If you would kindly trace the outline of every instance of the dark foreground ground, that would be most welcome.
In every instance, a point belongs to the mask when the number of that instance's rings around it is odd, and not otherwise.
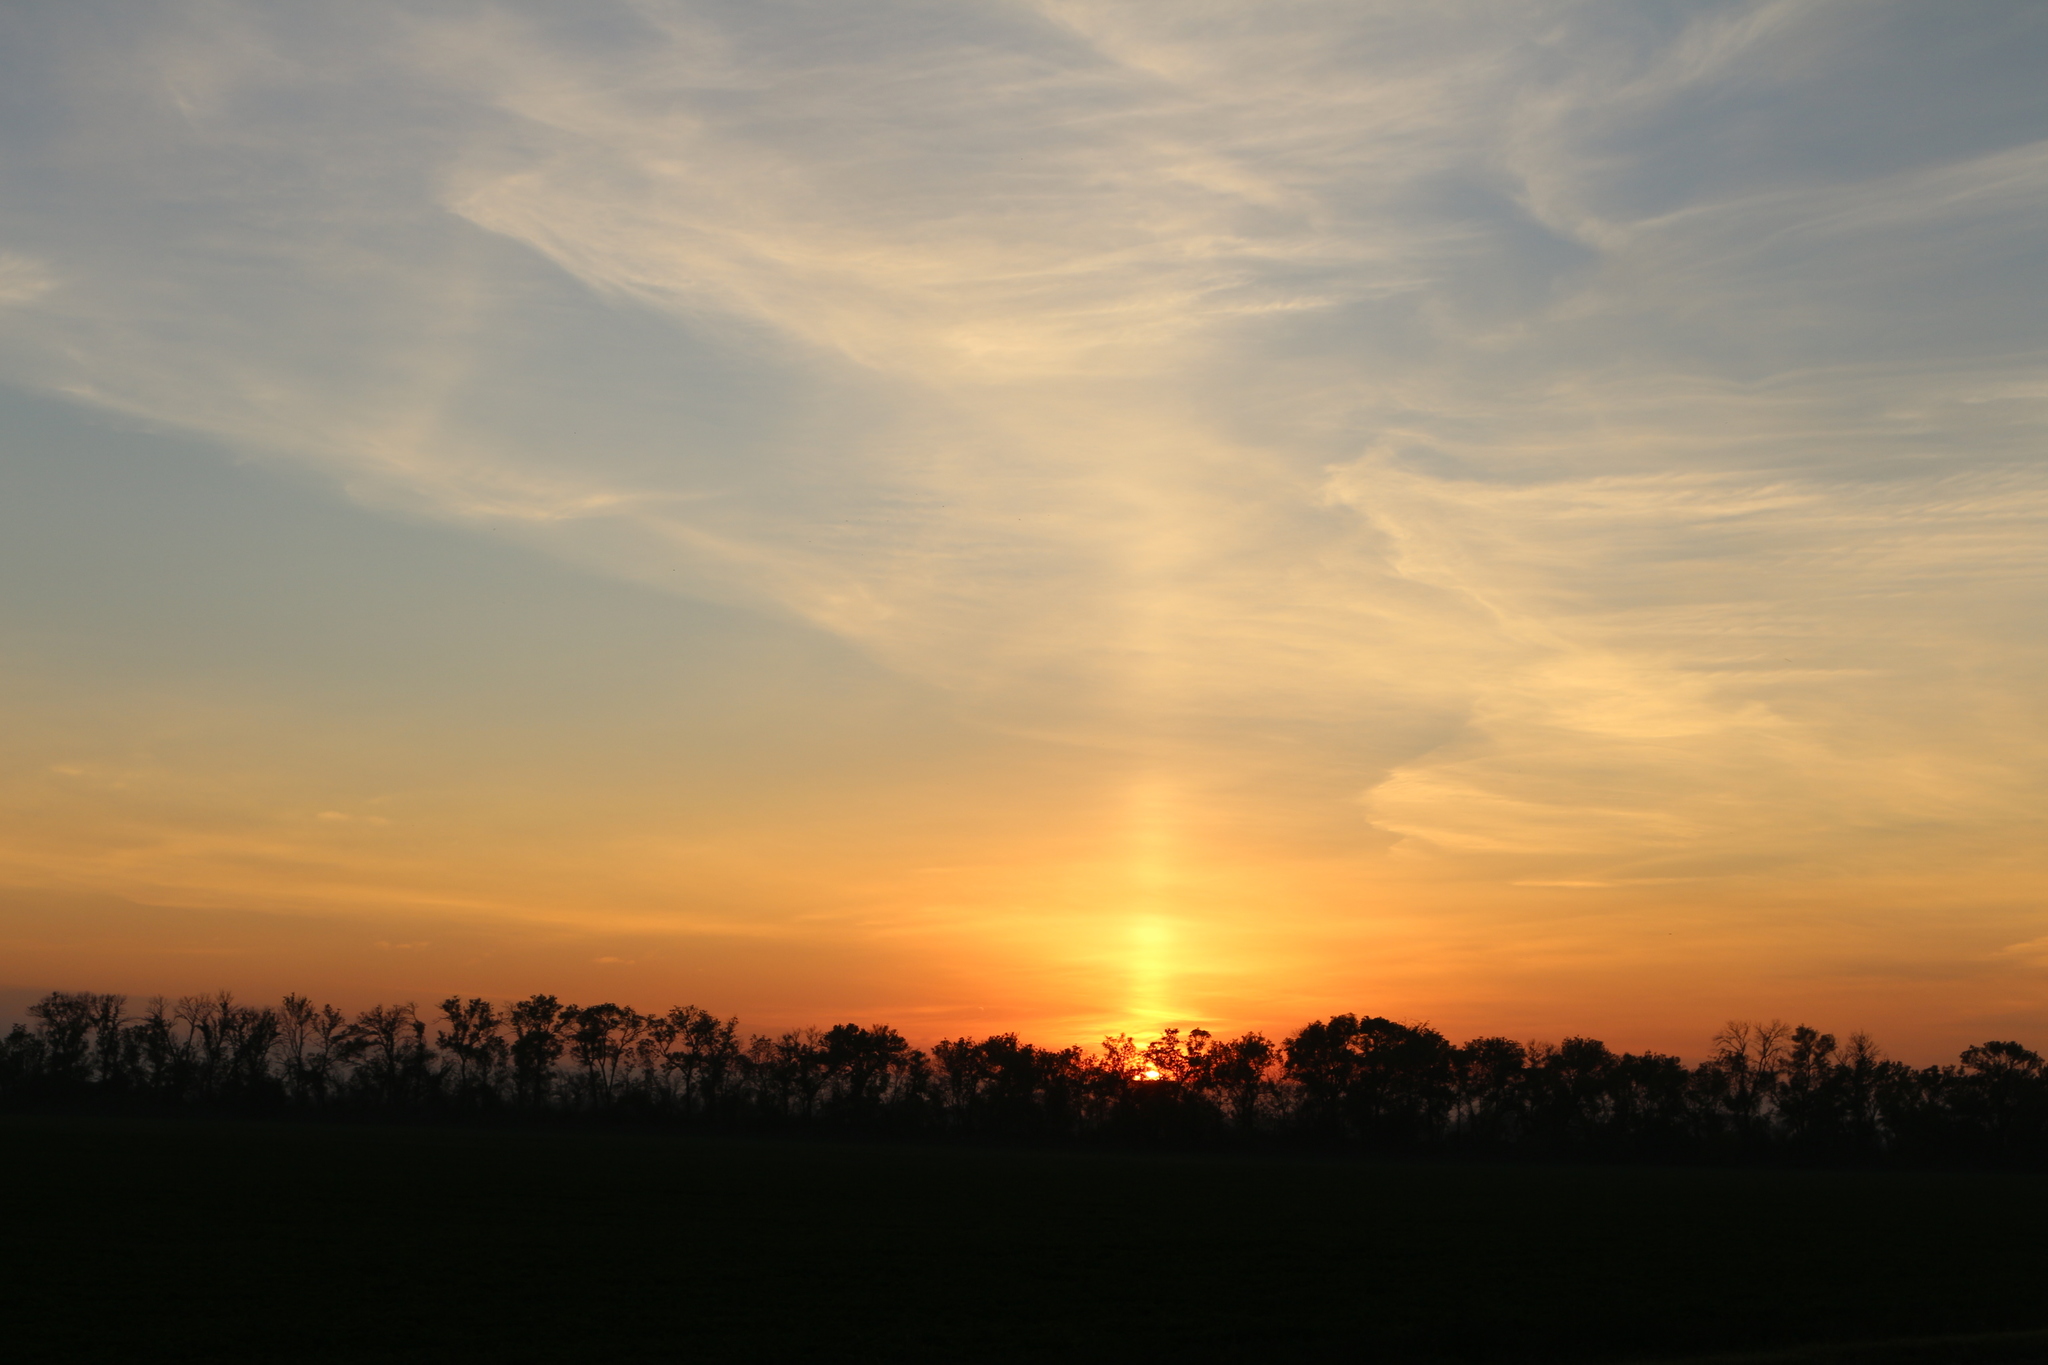
[[[2002,1362],[2048,1360],[2048,1176],[1515,1167],[716,1141],[650,1134],[11,1117],[0,1126],[0,1351],[10,1361],[608,1362],[621,1361],[1626,1361],[1725,1355],[1747,1361]]]

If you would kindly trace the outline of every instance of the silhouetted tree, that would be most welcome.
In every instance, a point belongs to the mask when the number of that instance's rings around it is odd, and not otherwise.
[[[1378,1145],[1411,1145],[1439,1134],[1453,1101],[1454,1053],[1446,1038],[1426,1026],[1406,1026],[1381,1017],[1345,1014],[1312,1023],[1284,1042],[1286,1076],[1300,1088],[1304,1116],[1312,1128],[1328,1136],[1348,1136]]]
[[[1795,1026],[1773,1106],[1783,1140],[1802,1151],[1818,1153],[1840,1148],[1846,1141],[1847,1122],[1845,1095],[1839,1068],[1835,1065],[1836,1038],[1802,1024]]]
[[[1831,1084],[1838,1092],[1847,1151],[1866,1156],[1877,1154],[1887,1137],[1882,1100],[1889,1076],[1902,1068],[1886,1059],[1870,1034],[1860,1031],[1853,1033],[1835,1066]]]
[[[679,1101],[685,1113],[707,1115],[721,1113],[745,1059],[738,1038],[738,1020],[721,1019],[692,1005],[672,1008],[665,1017],[665,1029],[661,1031],[662,1056],[660,1064],[675,1079]]]
[[[400,1105],[425,1096],[432,1088],[424,1036],[425,1027],[411,1002],[394,1006],[377,1005],[358,1014],[342,1034],[346,1056],[355,1063],[352,1079],[355,1088],[366,1097],[387,1105]]]
[[[504,1024],[491,1001],[472,997],[467,1001],[453,995],[440,1003],[439,1011],[449,1027],[436,1033],[436,1047],[455,1059],[452,1096],[458,1103],[470,1106],[486,1105],[499,1099],[499,1081],[509,1062],[511,1052],[502,1031]]]
[[[41,1088],[43,1046],[40,1039],[22,1024],[14,1024],[0,1041],[0,1102],[18,1102],[34,1097]]]
[[[1776,1019],[1766,1023],[1730,1020],[1714,1038],[1715,1053],[1698,1073],[1708,1103],[1719,1110],[1732,1134],[1740,1141],[1753,1141],[1762,1136],[1770,1118],[1769,1104],[1778,1089],[1793,1029]]]
[[[1620,1060],[1601,1040],[1570,1036],[1556,1046],[1541,1045],[1531,1049],[1528,1076],[1530,1128],[1548,1145],[1564,1148],[1595,1145],[1606,1137],[1614,1110],[1616,1073]]]
[[[1599,1040],[1575,1035],[1553,1045],[1482,1036],[1455,1047],[1429,1026],[1346,1013],[1310,1023],[1277,1045],[1259,1032],[1221,1041],[1204,1028],[1171,1026],[1143,1045],[1124,1033],[1105,1038],[1099,1052],[1035,1047],[1011,1033],[940,1040],[928,1057],[889,1025],[839,1025],[741,1041],[737,1022],[688,1005],[653,1016],[613,1002],[578,1008],[543,994],[503,1007],[481,997],[443,999],[433,1046],[413,1005],[374,1006],[353,1017],[290,994],[275,1008],[243,1005],[226,992],[149,1001],[132,1017],[120,995],[53,991],[0,1040],[0,1104],[105,1096],[172,1104],[285,1100],[305,1108],[352,1103],[425,1113],[450,1103],[477,1108],[511,1097],[525,1110],[640,1110],[682,1118],[844,1124],[1015,1137],[1080,1137],[1156,1143],[1205,1140],[1225,1132],[1389,1148],[1533,1149],[1567,1154],[2048,1163],[2048,1063],[2018,1042],[1992,1040],[1966,1049],[1954,1064],[1916,1068],[1886,1057],[1865,1033],[1838,1039],[1811,1026],[1733,1021],[1715,1035],[1711,1054],[1694,1068],[1660,1052],[1618,1054]]]
[[[1280,1061],[1280,1050],[1260,1032],[1248,1032],[1233,1040],[1210,1046],[1201,1080],[1203,1094],[1217,1104],[1239,1132],[1251,1132],[1258,1124],[1262,1107],[1272,1095],[1272,1076]]]
[[[318,1104],[330,1100],[340,1080],[339,1073],[350,1051],[349,1027],[346,1015],[331,1004],[316,1007],[305,997],[288,993],[279,1009],[280,1037],[285,1093],[295,1103]]]
[[[1961,1056],[1958,1081],[1951,1088],[1951,1108],[1985,1155],[2005,1160],[2027,1149],[2038,1150],[2044,1137],[2048,1137],[2048,1086],[2041,1056],[2014,1041],[1992,1041],[1967,1048]]]
[[[1157,1039],[1143,1047],[1136,1056],[1147,1079],[1154,1079],[1193,1091],[1202,1089],[1211,1066],[1210,1045],[1213,1036],[1207,1029],[1193,1028],[1184,1040],[1178,1027],[1166,1027]]]
[[[821,1039],[820,1065],[842,1111],[852,1117],[867,1117],[898,1089],[922,1077],[926,1059],[895,1030],[883,1024],[867,1028],[850,1023],[833,1026]]]
[[[132,1068],[124,1031],[128,1019],[125,1013],[126,997],[116,994],[92,995],[92,1026],[94,1034],[94,1066],[99,1083],[110,1090],[126,1090],[132,1082]]]
[[[516,1100],[525,1108],[543,1107],[553,1095],[556,1064],[563,1052],[564,1017],[562,1008],[555,996],[537,994],[513,1005],[509,1013],[511,1036],[510,1048]]]
[[[567,1006],[561,1012],[562,1027],[571,1057],[582,1067],[585,1092],[591,1105],[609,1107],[620,1094],[622,1080],[628,1077],[638,1041],[647,1033],[650,1021],[634,1010],[609,1002],[589,1007]]]
[[[1521,1137],[1527,1127],[1526,1069],[1529,1051],[1520,1042],[1504,1037],[1483,1037],[1471,1040],[1457,1048],[1452,1059],[1454,1125],[1466,1140],[1483,1146],[1510,1143]]]
[[[178,1040],[172,1004],[161,995],[149,998],[143,1014],[128,1027],[124,1049],[133,1060],[139,1086],[147,1093],[162,1099],[175,1099],[183,1096],[189,1084],[191,1065],[189,1049]]]
[[[1693,1131],[1689,1073],[1679,1057],[1653,1052],[1623,1054],[1615,1070],[1616,1102],[1615,1119],[1617,1135],[1625,1146],[1638,1151],[1668,1153],[1676,1152],[1692,1141]]]
[[[965,1038],[944,1040],[934,1046],[932,1053],[940,1098],[954,1125],[964,1131],[1033,1135],[1076,1131],[1088,1086],[1088,1071],[1080,1048],[1044,1049],[1020,1041],[1015,1033],[1003,1033],[980,1040]]]
[[[41,1045],[41,1067],[45,1085],[64,1089],[80,1087],[92,1078],[91,1036],[99,997],[85,992],[52,992],[27,1008],[30,1016],[37,1020],[37,1032]]]
[[[1219,1098],[1218,1066],[1226,1059],[1229,1045],[1217,1045],[1208,1029],[1193,1028],[1183,1038],[1178,1028],[1167,1028],[1139,1054],[1145,1084],[1134,1089],[1129,1098],[1139,1106],[1132,1114],[1153,1137],[1186,1139],[1220,1127],[1226,1111]],[[1233,1068],[1242,1077],[1243,1067]]]
[[[829,1078],[826,1066],[825,1034],[813,1027],[787,1032],[774,1041],[758,1036],[749,1043],[750,1068],[755,1078],[766,1083],[760,1098],[780,1117],[814,1118]]]

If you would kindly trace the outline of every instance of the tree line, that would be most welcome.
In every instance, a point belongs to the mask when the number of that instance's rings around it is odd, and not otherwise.
[[[1484,1036],[1457,1045],[1430,1026],[1350,1013],[1314,1021],[1276,1041],[1256,1031],[1226,1040],[1203,1029],[1167,1029],[1146,1044],[1118,1034],[1094,1050],[1034,1046],[1011,1033],[948,1039],[919,1050],[890,1026],[850,1024],[743,1037],[737,1021],[688,1005],[648,1014],[612,1002],[580,1007],[542,994],[509,1004],[451,996],[427,1014],[411,1004],[377,1005],[352,1015],[292,994],[275,1006],[240,1003],[229,994],[150,1000],[133,1010],[121,995],[52,992],[0,1041],[0,1105],[111,1103],[340,1114],[612,1117],[744,1131],[837,1130],[1041,1140],[1312,1145],[1396,1152],[1520,1153],[1590,1158],[1783,1158],[1835,1162],[1886,1160],[2048,1163],[2048,1076],[2040,1055],[2010,1040],[1967,1047],[1954,1064],[1916,1067],[1887,1056],[1861,1032],[1842,1040],[1803,1025],[1733,1021],[1713,1037],[1710,1055],[1693,1066],[1662,1052],[1618,1053],[1591,1037],[1545,1043]]]

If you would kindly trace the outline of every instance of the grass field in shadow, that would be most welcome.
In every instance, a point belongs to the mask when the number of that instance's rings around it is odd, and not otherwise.
[[[1999,1362],[2047,1359],[2048,1175],[1515,1166],[721,1140],[644,1132],[17,1117],[0,1121],[0,1189],[6,1208],[0,1312],[12,1361],[507,1361],[1616,1361],[1708,1357],[1757,1362]]]

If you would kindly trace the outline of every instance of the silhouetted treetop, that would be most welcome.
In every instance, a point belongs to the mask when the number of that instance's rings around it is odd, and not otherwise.
[[[1730,1021],[1712,1036],[1709,1055],[1693,1066],[1665,1053],[1617,1053],[1599,1039],[1573,1035],[1553,1044],[1484,1036],[1456,1045],[1430,1025],[1350,1012],[1312,1021],[1277,1041],[1255,1031],[1225,1040],[1202,1028],[1167,1027],[1145,1044],[1118,1033],[1093,1050],[1035,1045],[1012,1033],[942,1039],[925,1052],[887,1024],[846,1023],[742,1038],[738,1022],[688,1004],[649,1014],[612,1001],[582,1006],[539,994],[511,1003],[450,995],[426,1018],[412,1003],[374,1005],[353,1015],[289,994],[275,1007],[244,1004],[226,992],[130,1005],[121,995],[54,991],[0,1042],[0,1104],[112,1102],[318,1112],[593,1115],[740,1128],[808,1127],[1015,1138],[1139,1142],[1297,1142],[1380,1151],[1530,1152],[1573,1156],[2048,1161],[2048,1070],[2039,1054],[2011,1040],[1969,1046],[1954,1065],[1915,1068],[1885,1056],[1871,1039],[1778,1022]]]

